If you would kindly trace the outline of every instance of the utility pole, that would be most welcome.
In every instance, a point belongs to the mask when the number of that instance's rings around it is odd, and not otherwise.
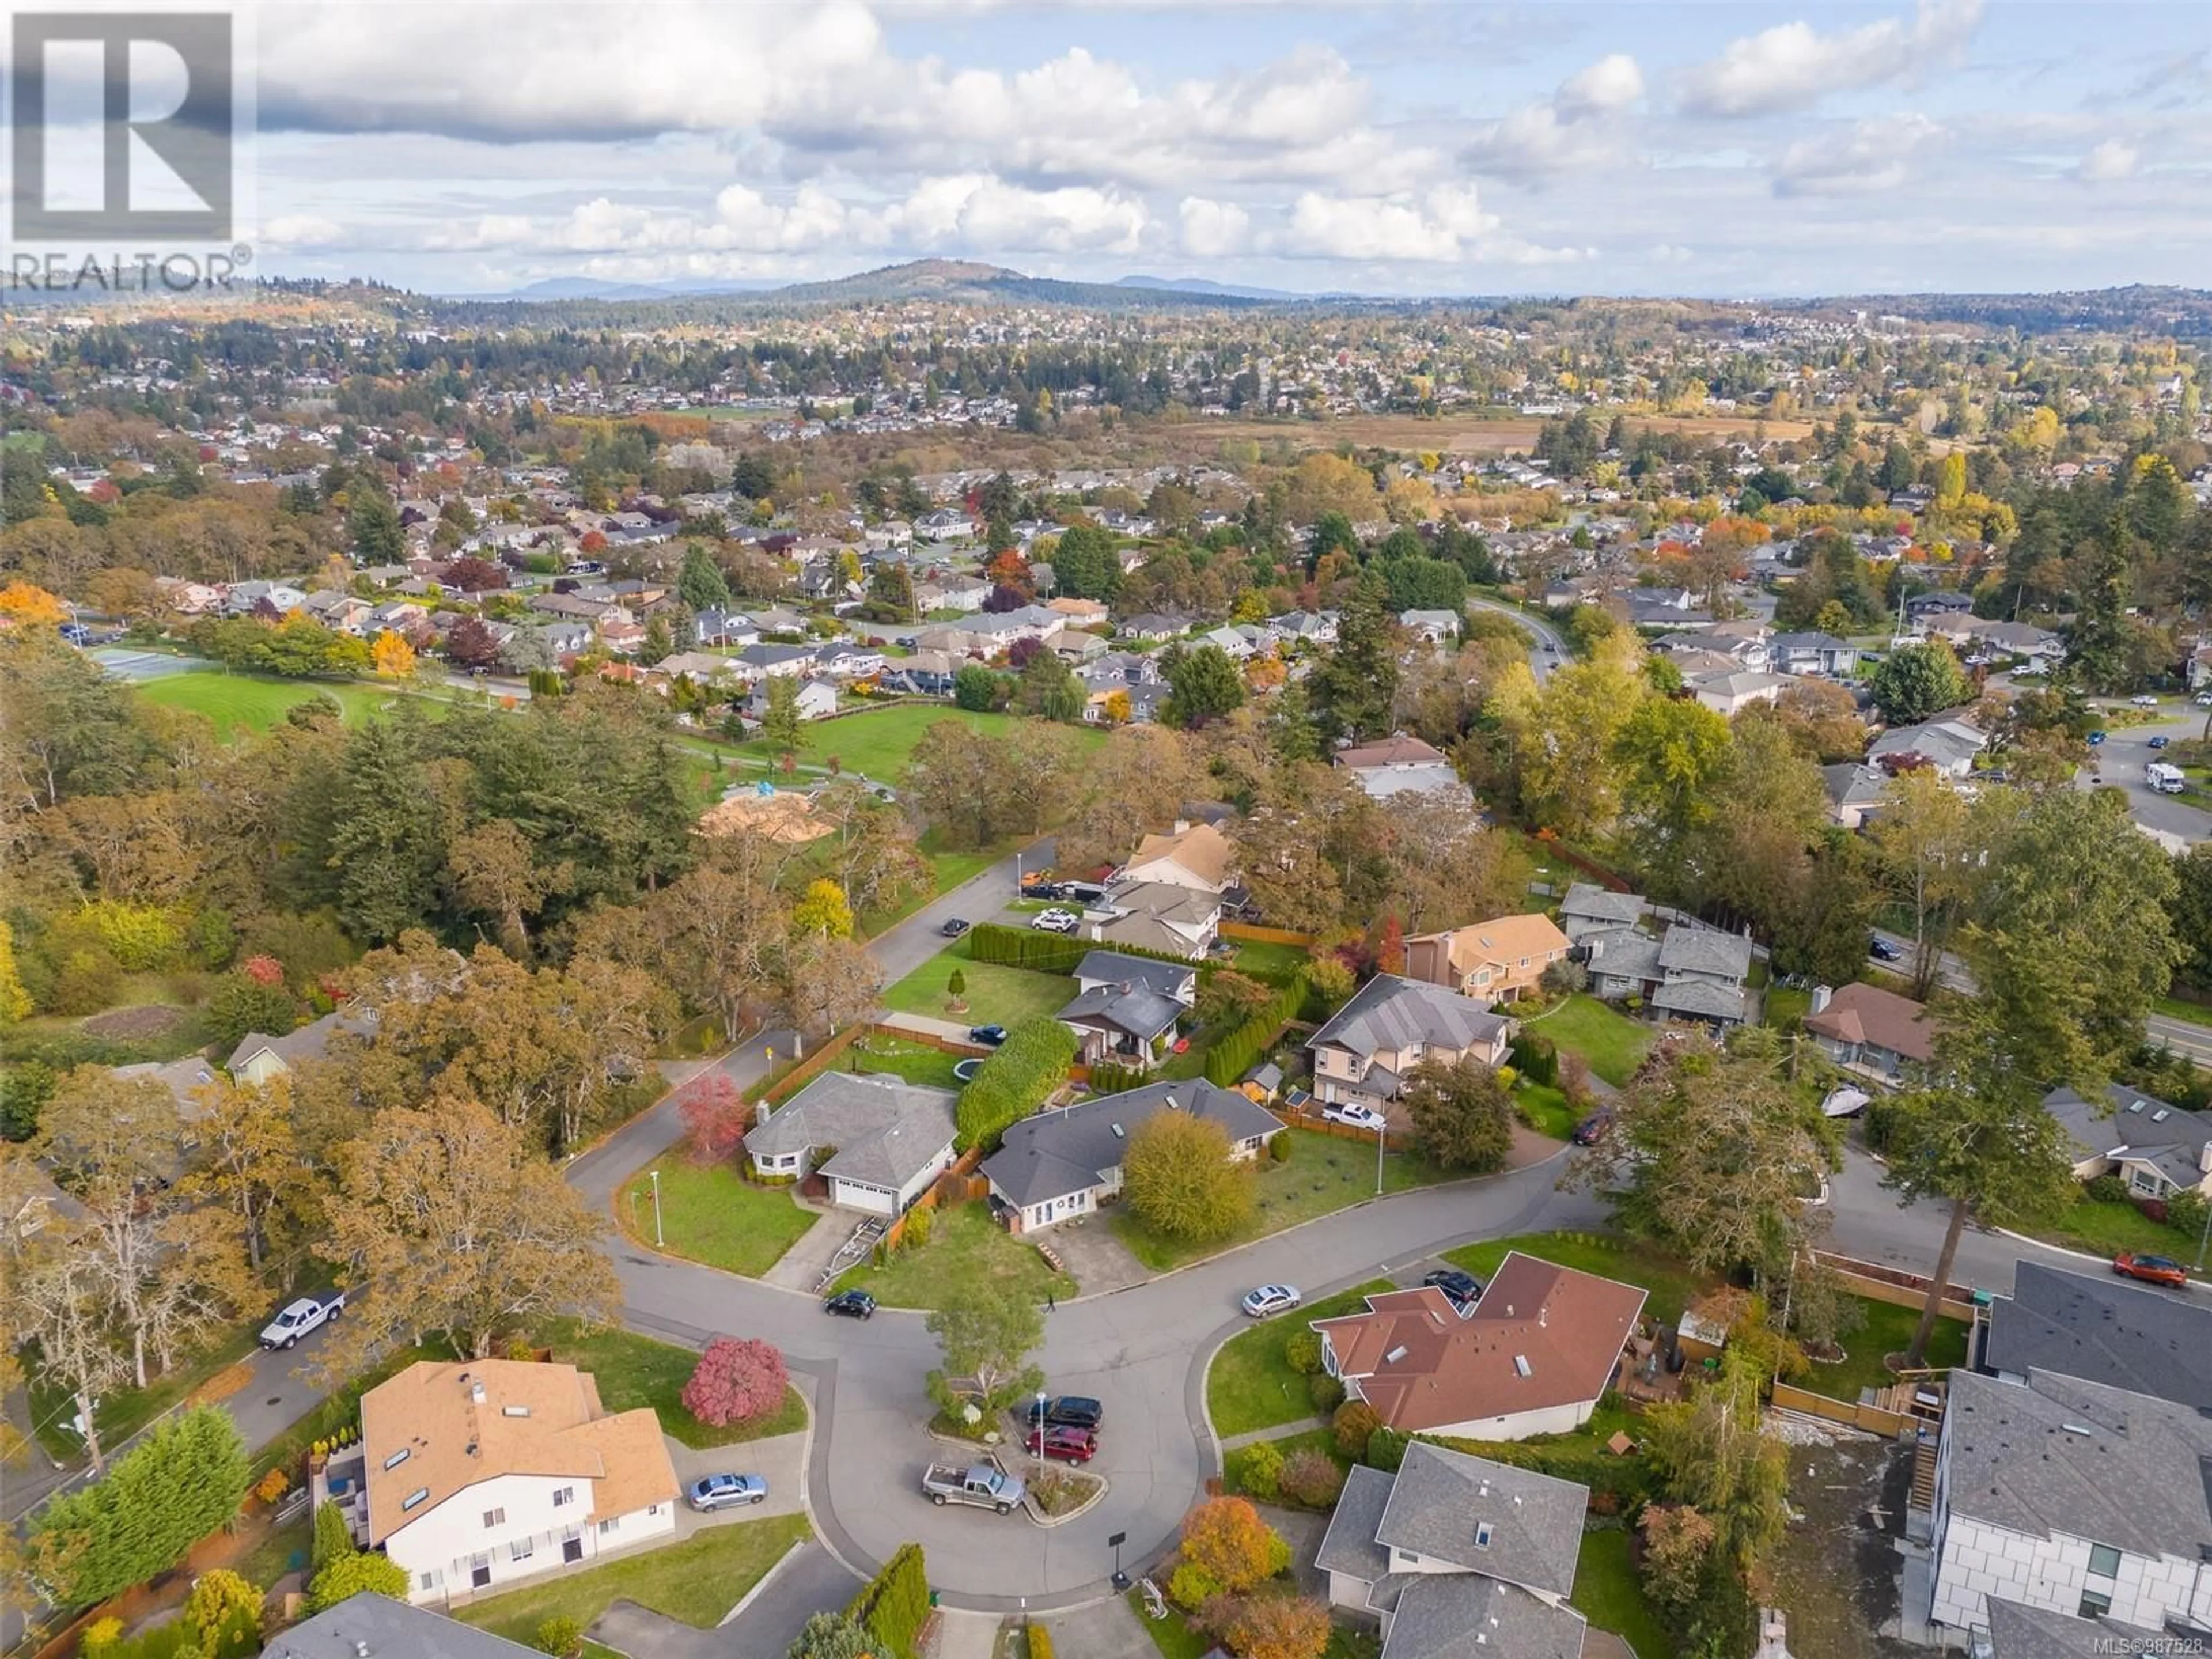
[[[1377,1127],[1377,1158],[1376,1176],[1376,1196],[1382,1196],[1384,1176],[1384,1145],[1387,1130],[1387,1118]]]
[[[655,1215],[655,1237],[656,1249],[664,1247],[661,1209],[657,1167],[650,1172],[653,1200]]]

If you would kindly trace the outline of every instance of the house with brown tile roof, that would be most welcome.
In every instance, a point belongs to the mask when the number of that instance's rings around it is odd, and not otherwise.
[[[360,1493],[343,1502],[361,1541],[380,1548],[410,1575],[410,1599],[419,1603],[475,1594],[674,1533],[678,1482],[656,1414],[650,1407],[610,1414],[601,1405],[594,1377],[569,1365],[500,1360],[416,1363],[362,1396],[360,1463],[349,1468]]]
[[[1855,981],[1832,991],[1823,986],[1814,989],[1812,1010],[1802,1020],[1803,1028],[1831,1057],[1850,1070],[1886,1083],[1896,1083],[1932,1059],[1935,1030],[1923,1004],[1880,987]]]
[[[1441,1291],[1429,1286],[1369,1297],[1367,1312],[1312,1323],[1322,1339],[1324,1368],[1344,1383],[1349,1396],[1366,1401],[1384,1424],[1401,1431],[1502,1441],[1571,1431],[1586,1423],[1610,1382],[1646,1300],[1644,1290],[1516,1252],[1510,1253],[1474,1308],[1462,1318]]]
[[[1571,942],[1547,915],[1534,913],[1497,918],[1457,928],[1406,939],[1406,975],[1491,1002],[1510,1001],[1535,988],[1547,968],[1566,958]]]

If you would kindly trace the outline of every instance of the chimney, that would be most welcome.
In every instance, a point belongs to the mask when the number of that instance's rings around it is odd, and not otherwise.
[[[2208,1139],[2201,1148],[2198,1166],[2200,1172],[2212,1174],[2212,1139]]]
[[[1824,1012],[1831,1002],[1833,994],[1832,988],[1826,985],[1817,985],[1813,989],[1809,1013],[1815,1015]]]
[[[473,1403],[480,1405],[486,1401],[486,1389],[481,1382],[471,1384],[471,1397]]]

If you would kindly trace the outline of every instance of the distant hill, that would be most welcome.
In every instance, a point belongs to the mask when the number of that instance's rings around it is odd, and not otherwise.
[[[1141,274],[1121,276],[1113,286],[1148,290],[1284,302],[1310,301],[1323,298],[1338,299],[1356,297],[1341,294],[1322,295],[1261,287],[1223,283],[1195,276],[1165,278]]]
[[[777,305],[883,303],[908,300],[929,300],[982,305],[1064,305],[1096,309],[1127,309],[1176,305],[1242,308],[1268,303],[1269,300],[1224,289],[1215,290],[1074,282],[1030,276],[1012,270],[975,262],[927,259],[884,267],[846,277],[776,289],[758,296],[763,303]]]

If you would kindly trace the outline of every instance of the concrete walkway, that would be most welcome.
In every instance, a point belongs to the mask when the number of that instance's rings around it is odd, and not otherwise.
[[[878,1023],[886,1028],[906,1030],[923,1036],[957,1042],[978,1055],[988,1054],[990,1051],[987,1047],[969,1041],[970,1027],[967,1023],[896,1011],[887,1011],[878,1016]]]
[[[842,1211],[820,1213],[809,1231],[791,1246],[762,1278],[769,1285],[812,1296],[823,1273],[840,1248],[852,1234],[859,1216],[857,1212]]]
[[[1002,1615],[941,1607],[931,1659],[993,1659],[997,1636],[1002,1622]]]
[[[1220,1447],[1225,1452],[1264,1441],[1273,1440],[1329,1427],[1331,1419],[1325,1416],[1314,1416],[1231,1436],[1220,1441]]]

